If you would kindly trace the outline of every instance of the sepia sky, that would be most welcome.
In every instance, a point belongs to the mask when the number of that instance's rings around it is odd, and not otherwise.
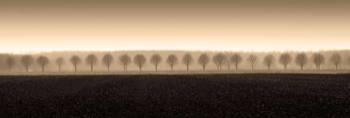
[[[350,0],[345,0],[0,0],[0,52],[29,52],[75,50],[211,50],[215,51],[220,50],[269,51],[274,50],[305,50],[350,49]]]

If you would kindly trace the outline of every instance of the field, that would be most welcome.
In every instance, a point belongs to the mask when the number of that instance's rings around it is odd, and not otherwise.
[[[43,117],[54,118],[68,118],[72,117],[91,118],[156,117],[201,117],[206,118],[221,117],[274,117],[278,118],[285,117],[333,117],[337,118],[350,116],[350,74],[234,74],[180,75],[176,75],[87,75],[83,76],[77,75],[71,75],[67,76],[63,75],[27,76],[0,76],[0,118],[7,118],[15,117],[22,118],[39,118]]]

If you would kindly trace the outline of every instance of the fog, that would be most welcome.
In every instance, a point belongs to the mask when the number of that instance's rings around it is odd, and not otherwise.
[[[50,60],[49,64],[45,68],[45,72],[58,72],[58,67],[55,61],[58,57],[64,57],[65,62],[62,66],[62,72],[74,72],[74,68],[69,59],[74,55],[80,56],[82,63],[78,65],[77,70],[79,72],[90,72],[90,66],[86,63],[85,59],[89,54],[93,54],[97,56],[98,60],[94,68],[94,72],[106,72],[107,70],[106,66],[102,62],[102,57],[106,54],[112,54],[114,58],[110,68],[111,72],[123,72],[123,66],[120,61],[119,58],[121,55],[126,54],[130,57],[132,61],[136,54],[143,54],[146,58],[146,62],[142,70],[145,71],[154,71],[155,67],[150,61],[151,56],[154,54],[161,54],[162,59],[158,67],[158,71],[170,71],[170,66],[166,62],[167,57],[171,54],[175,54],[178,58],[178,63],[174,67],[174,71],[186,71],[186,66],[182,62],[183,55],[188,53],[192,55],[193,59],[193,63],[189,67],[190,71],[202,71],[202,66],[198,62],[198,56],[204,53],[209,54],[210,60],[206,68],[207,71],[213,71],[217,70],[217,67],[213,61],[214,56],[219,53],[225,54],[227,56],[231,56],[234,54],[240,54],[242,57],[242,62],[239,66],[239,70],[245,70],[247,71],[251,69],[251,65],[247,60],[248,56],[252,54],[258,56],[257,61],[253,68],[256,70],[267,70],[267,66],[263,62],[264,57],[268,54],[272,54],[274,56],[274,60],[270,70],[283,70],[283,65],[279,61],[280,55],[285,52],[282,52],[217,52],[191,51],[193,52],[181,51],[128,51],[100,52],[80,52],[82,51],[76,52],[58,52],[38,53],[32,54],[34,60],[33,64],[29,68],[29,72],[41,72],[41,66],[37,62],[37,58],[40,56],[47,56]],[[340,70],[350,69],[350,61],[349,63],[350,55],[350,51],[345,50],[343,51],[323,51],[319,52],[325,57],[325,62],[321,66],[321,70],[335,70],[335,66],[330,60],[332,54],[337,53],[341,54],[342,60],[339,69]],[[6,63],[6,59],[10,56],[15,58],[15,64],[11,72],[26,72],[25,68],[21,62],[21,57],[24,55],[17,55],[1,54],[0,59],[1,67],[1,71],[5,73],[10,72]],[[292,61],[288,66],[288,70],[300,70],[300,66],[298,66],[295,62],[296,53],[297,54],[301,52],[288,52],[291,56]],[[316,70],[315,65],[312,60],[312,55],[316,52],[306,52],[308,58],[308,62],[303,69],[308,70]],[[232,62],[229,66],[226,62],[222,67],[222,71],[230,71],[234,72],[235,70],[233,63]],[[139,71],[137,66],[133,61],[128,66],[128,71]]]

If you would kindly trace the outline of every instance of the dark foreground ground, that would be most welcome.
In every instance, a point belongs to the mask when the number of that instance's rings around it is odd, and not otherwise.
[[[343,74],[339,75],[273,74],[243,74],[239,75],[130,75],[88,76],[0,76],[0,118],[20,117],[27,118],[39,118],[43,117],[50,118],[68,118],[73,117],[92,118],[153,117],[151,118],[165,117],[205,117],[209,118],[216,117],[313,117],[325,117],[329,118],[350,117],[350,75]]]

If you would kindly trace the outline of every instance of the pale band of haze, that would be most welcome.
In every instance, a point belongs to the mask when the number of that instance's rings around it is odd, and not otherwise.
[[[188,50],[208,50],[219,51],[223,50],[256,51],[307,50],[350,49],[350,2],[343,0],[299,0],[267,0],[263,2],[259,0],[234,0],[230,1],[220,0],[212,0],[202,1],[198,0],[182,1],[168,0],[162,1],[152,0],[148,2],[137,0],[127,1],[121,0],[117,1],[103,0],[34,0],[30,1],[24,0],[1,0],[0,5],[0,52],[11,53],[75,50]]]

